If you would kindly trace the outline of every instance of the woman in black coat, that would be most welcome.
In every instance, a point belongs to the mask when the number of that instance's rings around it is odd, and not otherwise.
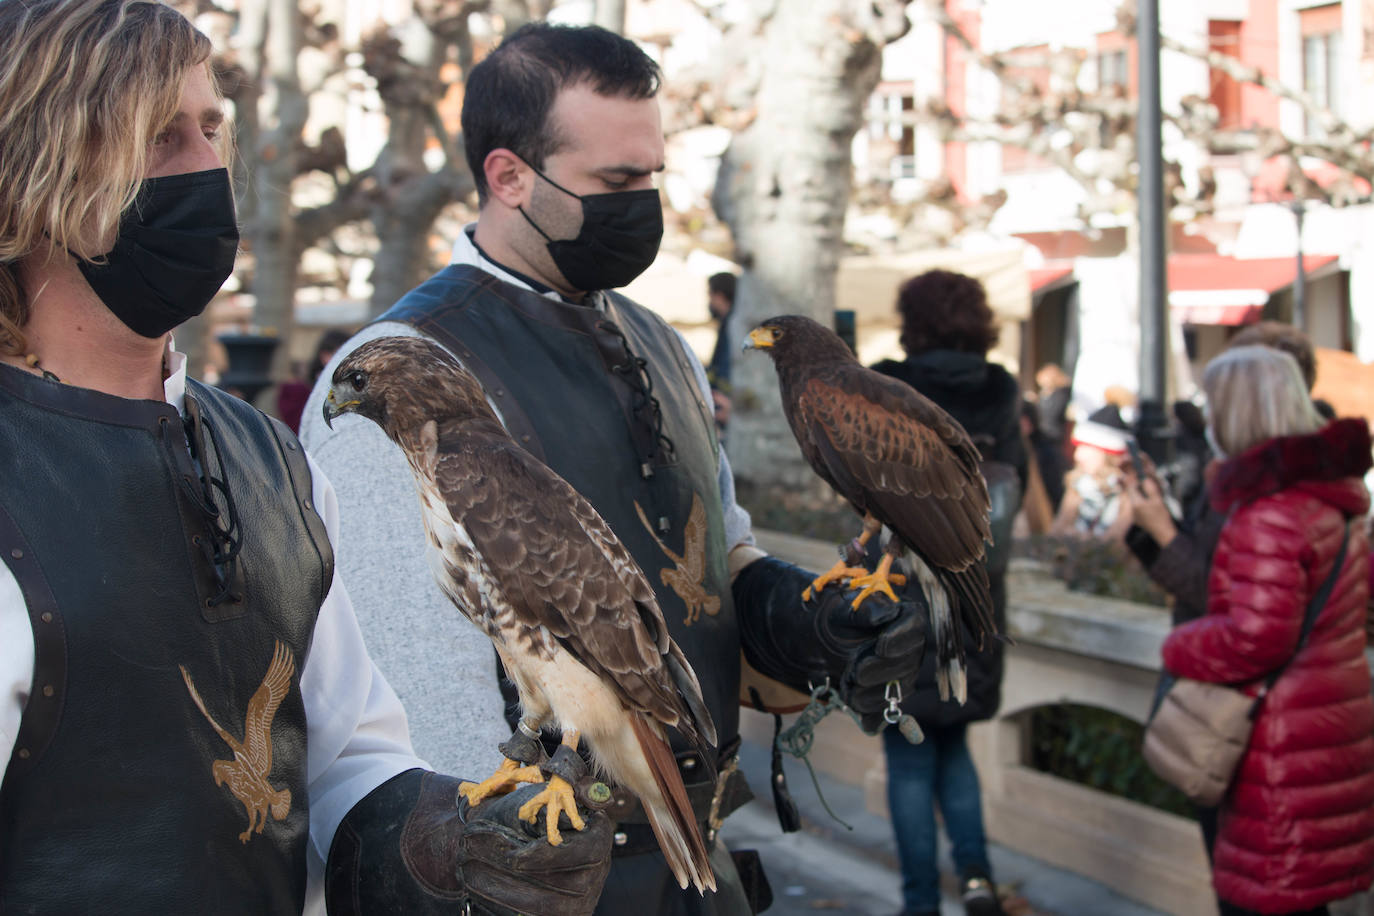
[[[888,797],[903,872],[904,916],[939,914],[939,894],[935,806],[940,808],[963,885],[964,906],[971,916],[997,916],[1002,913],[993,888],[983,827],[978,777],[966,743],[967,723],[991,718],[999,707],[1003,665],[1002,642],[989,638],[982,647],[967,633],[968,697],[964,705],[939,700],[931,655],[923,666],[915,694],[906,698],[902,708],[913,715],[926,733],[924,742],[912,746],[893,728],[883,732],[888,768]],[[1028,462],[1020,432],[1021,387],[1005,369],[985,358],[998,337],[997,325],[980,281],[960,274],[936,270],[917,276],[901,286],[897,306],[903,320],[902,345],[908,356],[904,361],[884,360],[872,368],[904,381],[951,414],[979,447],[993,505],[994,544],[987,561],[998,632],[1005,630],[1005,575],[1011,528],[1026,481]]]

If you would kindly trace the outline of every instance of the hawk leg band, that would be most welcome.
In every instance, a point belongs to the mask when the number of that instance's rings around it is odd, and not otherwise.
[[[542,764],[547,758],[547,754],[541,742],[538,738],[538,733],[532,736],[526,733],[522,726],[520,731],[513,733],[509,739],[499,745],[500,752],[507,758],[528,766]]]
[[[540,764],[541,771],[548,777],[557,776],[563,779],[574,789],[578,803],[589,809],[602,810],[611,803],[611,793],[606,785],[593,779],[589,766],[577,751],[566,745],[560,745],[548,760]]]

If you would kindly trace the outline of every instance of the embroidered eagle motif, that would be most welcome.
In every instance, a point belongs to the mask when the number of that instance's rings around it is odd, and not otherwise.
[[[698,494],[694,493],[692,507],[684,531],[683,555],[676,554],[658,537],[643,510],[636,501],[635,507],[641,521],[662,550],[675,563],[675,568],[665,568],[660,571],[660,578],[664,585],[671,588],[685,603],[688,611],[684,623],[690,627],[703,613],[713,617],[719,613],[721,603],[718,596],[708,594],[703,585],[705,574],[705,547],[707,528],[705,508]]]
[[[270,728],[279,706],[290,690],[295,668],[291,650],[280,641],[276,641],[274,654],[263,681],[249,701],[244,726],[244,738],[241,743],[219,725],[208,711],[186,668],[179,666],[191,698],[215,731],[234,752],[234,760],[216,760],[211,767],[215,786],[227,785],[236,799],[245,806],[249,820],[248,828],[238,837],[245,845],[253,832],[262,833],[269,813],[277,821],[283,821],[291,810],[291,793],[289,789],[274,789],[268,781],[273,757]]]

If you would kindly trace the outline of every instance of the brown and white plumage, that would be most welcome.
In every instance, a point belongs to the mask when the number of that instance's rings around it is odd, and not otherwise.
[[[704,844],[663,729],[674,726],[710,760],[716,736],[692,668],[670,636],[651,587],[635,561],[594,508],[565,481],[512,440],[492,410],[478,381],[436,344],[420,338],[394,337],[365,342],[337,366],[325,408],[326,420],[348,411],[373,419],[402,448],[412,468],[423,509],[431,569],[446,596],[491,638],[520,695],[524,720],[534,725],[556,725],[575,748],[579,736],[587,738],[594,761],[610,779],[638,795],[669,864],[682,887],[715,888]],[[550,806],[550,840],[557,842],[557,812]]]
[[[751,333],[746,348],[762,349],[773,358],[779,377],[784,412],[806,459],[817,473],[865,518],[864,543],[884,524],[894,533],[876,574],[840,564],[825,581],[845,577],[879,591],[893,559],[909,548],[913,555],[913,567],[929,603],[937,656],[937,676],[942,696],[952,694],[962,703],[965,695],[963,638],[956,613],[977,637],[994,631],[989,584],[983,560],[990,533],[988,492],[979,468],[979,453],[962,426],[938,406],[905,383],[863,367],[840,337],[805,316],[782,316],[765,321]]]

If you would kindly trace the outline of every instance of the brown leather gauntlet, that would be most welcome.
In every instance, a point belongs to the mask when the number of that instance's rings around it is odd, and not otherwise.
[[[458,779],[417,769],[402,773],[375,789],[351,810],[336,832],[326,864],[326,899],[329,913],[355,915],[389,913],[427,914],[468,912],[496,916],[523,913],[557,916],[582,916],[593,912],[609,867],[612,829],[604,814],[585,811],[586,830],[565,830],[561,846],[549,846],[539,817],[537,827],[519,820],[516,811],[543,786],[526,786],[505,796],[488,799],[473,809],[457,795]]]

